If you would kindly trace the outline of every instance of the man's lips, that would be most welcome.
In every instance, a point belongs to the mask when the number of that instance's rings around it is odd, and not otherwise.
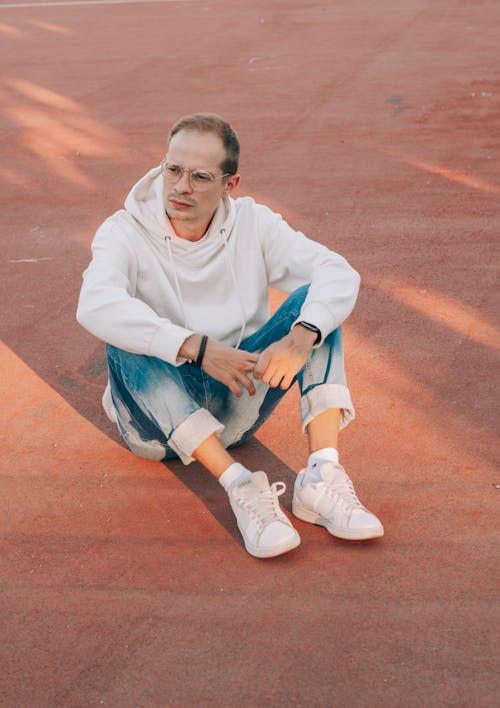
[[[194,206],[194,205],[172,197],[168,197],[170,202],[174,207],[174,208],[181,209],[186,209],[191,207]]]

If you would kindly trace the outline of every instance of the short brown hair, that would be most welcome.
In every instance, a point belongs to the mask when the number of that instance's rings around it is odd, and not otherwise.
[[[211,132],[217,134],[221,139],[226,153],[226,157],[221,166],[222,171],[233,175],[237,173],[238,167],[240,148],[239,142],[236,134],[229,123],[216,114],[208,113],[194,113],[180,118],[171,128],[168,137],[168,145],[174,135],[183,130],[190,130],[204,132]]]

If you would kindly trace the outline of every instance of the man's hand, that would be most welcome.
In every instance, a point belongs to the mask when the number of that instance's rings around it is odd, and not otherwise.
[[[211,376],[224,384],[239,398],[242,394],[242,386],[251,395],[255,395],[255,387],[253,382],[247,374],[252,372],[259,358],[259,354],[254,354],[227,346],[215,340],[209,339],[207,343],[202,363],[202,369]],[[195,334],[187,338],[179,351],[180,356],[196,361],[202,336]]]
[[[272,344],[262,352],[253,373],[255,379],[260,379],[274,388],[279,386],[283,389],[289,388],[296,374],[303,368],[318,334],[296,324],[289,334],[280,340]]]

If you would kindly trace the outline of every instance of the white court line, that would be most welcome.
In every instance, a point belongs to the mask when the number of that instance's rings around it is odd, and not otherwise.
[[[0,9],[35,8],[41,7],[74,6],[97,5],[111,5],[134,4],[158,3],[185,2],[191,0],[62,0],[59,2],[55,1],[35,2],[25,2],[4,4],[0,4]]]

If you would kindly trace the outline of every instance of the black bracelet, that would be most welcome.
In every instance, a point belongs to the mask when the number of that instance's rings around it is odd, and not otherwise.
[[[207,334],[202,336],[202,337],[200,346],[197,358],[195,362],[194,362],[197,367],[201,368],[207,344],[208,338]]]

